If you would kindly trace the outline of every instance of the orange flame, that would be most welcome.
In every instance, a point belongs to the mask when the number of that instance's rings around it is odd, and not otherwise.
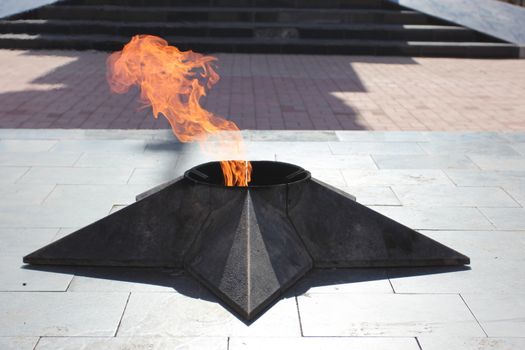
[[[111,54],[107,61],[108,69],[107,79],[112,91],[121,94],[126,92],[134,85],[140,86],[141,100],[145,106],[151,106],[156,119],[161,113],[169,122],[176,137],[182,142],[199,141],[205,151],[219,155],[233,157],[233,159],[243,159],[245,154],[242,136],[238,127],[233,122],[217,116],[200,106],[200,98],[206,95],[206,88],[210,88],[220,79],[213,67],[216,57],[202,55],[191,51],[181,51],[167,43],[164,39],[149,35],[137,35],[120,51]],[[251,178],[251,163],[240,160],[221,160],[221,164],[226,186],[247,186]]]

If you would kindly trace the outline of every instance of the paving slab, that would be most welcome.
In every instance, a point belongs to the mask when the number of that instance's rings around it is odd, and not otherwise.
[[[22,140],[26,139],[33,140],[47,140],[70,139],[83,139],[86,137],[86,133],[90,130],[74,129],[69,129],[66,131],[63,129],[30,129],[26,128],[22,129],[10,128],[0,128],[0,139],[6,139]],[[118,130],[111,130],[112,133],[114,133]],[[19,57],[17,54],[13,57]]]
[[[74,277],[69,286],[68,291],[73,292],[159,292],[174,293],[178,291],[187,291],[192,290],[197,294],[204,293],[204,288],[196,281],[178,270],[133,269],[117,268],[110,269],[106,268],[90,268],[79,271]]]
[[[459,207],[410,207],[388,206],[371,206],[372,209],[394,220],[414,229],[451,230],[490,230],[495,228],[477,208]]]
[[[71,130],[81,133],[72,135],[67,139],[77,139],[100,140],[119,140],[123,139],[132,140],[144,140],[148,143],[148,140],[154,140],[177,141],[171,129],[169,128],[164,130],[146,129],[131,129],[127,128],[123,129],[102,129],[77,129]],[[47,129],[48,133],[52,129]]]
[[[296,295],[310,294],[315,293],[326,293],[330,294],[345,293],[363,294],[372,293],[383,294],[394,293],[385,270],[381,269],[319,269],[317,270],[312,270],[295,285],[290,292]]]
[[[147,141],[145,145],[145,149],[143,154],[147,156],[172,155],[184,154],[189,153],[197,153],[202,152],[202,147],[198,143],[194,142],[188,142],[184,143],[172,138],[167,140],[155,140]],[[207,142],[211,148],[218,145],[218,144],[211,142]]]
[[[483,170],[504,171],[512,170],[513,171],[525,171],[525,156],[496,156],[474,155],[470,155],[469,157],[479,168]]]
[[[446,245],[454,248],[468,256],[474,261],[481,259],[492,261],[497,260],[525,260],[525,254],[522,253],[525,246],[525,231],[435,231],[421,230],[421,233]]]
[[[504,188],[511,185],[515,186],[518,185],[525,185],[525,171],[481,171],[459,170],[444,170],[448,177],[458,186],[500,186]]]
[[[356,200],[360,203],[366,205],[380,205],[384,206],[391,205],[401,205],[401,203],[392,190],[391,187],[377,186],[345,186],[343,187],[339,187],[339,189],[356,197]]]
[[[172,349],[197,350],[201,349],[220,350],[228,350],[228,341],[227,337],[187,337],[169,338],[147,337],[117,338],[111,337],[42,337],[39,342],[35,350],[76,350],[80,349],[85,350],[125,350],[129,349],[138,350],[151,350]]]
[[[482,212],[490,221],[497,229],[506,230],[525,230],[525,208],[479,208]]]
[[[510,142],[519,143],[525,143],[525,134],[520,132],[502,132],[499,134]]]
[[[174,139],[173,132],[169,129],[164,130],[144,129],[137,130],[135,129],[88,129],[84,128],[52,129],[45,128],[37,129],[24,129],[2,128],[0,131],[0,139],[16,139],[23,140],[25,139],[38,140],[115,140],[126,139],[131,140],[135,139],[142,140],[165,139],[169,140]],[[52,51],[55,55],[60,51]]]
[[[508,133],[503,132],[485,131],[470,132],[452,131],[439,131],[430,131],[420,132],[426,137],[426,141],[433,142],[467,143],[471,142],[478,143],[508,143],[513,140],[507,137]],[[514,133],[514,136],[520,135],[523,133]]]
[[[480,168],[469,158],[460,154],[438,155],[382,155],[374,154],[373,158],[379,169],[474,169],[478,170]]]
[[[146,144],[144,140],[61,140],[53,146],[51,150],[53,152],[79,152],[102,153],[112,153],[139,154],[144,152],[145,146]]]
[[[7,350],[34,350],[36,345],[39,338],[37,337],[0,337],[0,349]]]
[[[121,337],[138,336],[238,336],[266,336],[270,334],[274,336],[300,336],[300,330],[295,298],[289,298],[281,300],[249,326],[238,319],[221,305],[217,303],[216,299],[209,294],[204,300],[177,293],[132,293],[117,336]]]
[[[342,174],[341,170],[337,169],[312,168],[311,168],[306,169],[311,172],[311,176],[326,183],[338,188],[347,186],[345,179]]]
[[[301,141],[293,142],[284,142],[280,141],[268,142],[262,142],[254,141],[246,144],[247,153],[250,154],[263,150],[266,152],[274,154],[279,152],[288,154],[289,155],[302,155],[307,154],[328,155],[332,154],[330,144],[330,142],[305,142]]]
[[[405,185],[439,184],[452,184],[452,183],[442,170],[421,170],[417,169],[413,170],[395,169],[382,169],[380,170],[342,170],[342,173],[347,183],[347,186],[382,186]]]
[[[401,154],[420,155],[425,153],[418,143],[412,142],[413,143],[407,142],[346,142],[342,141],[340,142],[331,142],[329,143],[332,153],[338,155],[359,154],[363,154],[367,155],[370,154],[374,155],[379,154],[394,154],[398,155]]]
[[[13,185],[0,187],[0,205],[13,204],[22,205],[20,204],[36,205],[41,204],[53,190],[56,186],[53,184],[32,185],[26,184],[11,184]]]
[[[82,228],[83,227],[63,227],[58,230],[57,234],[53,237],[52,241],[55,241],[64,237]]]
[[[65,206],[81,200],[83,207],[101,207],[110,208],[115,204],[126,204],[135,202],[135,196],[149,189],[151,185],[133,185],[128,184],[124,185],[56,185],[54,189],[41,205],[50,207],[57,206]]]
[[[0,169],[2,171],[2,175],[0,178],[0,184],[14,183],[19,179],[26,173],[28,172],[30,168],[28,167],[17,167],[1,166]]]
[[[42,228],[20,229],[14,228],[0,228],[0,257],[21,257],[51,242],[53,238],[57,234],[58,230],[57,228],[50,228],[48,229]]]
[[[512,148],[519,152],[520,154],[525,156],[525,140],[521,140],[521,142],[512,144]]]
[[[53,140],[6,140],[0,139],[0,152],[10,152],[14,153],[25,152],[47,152],[57,144],[57,141]]]
[[[177,168],[171,169],[165,169],[161,171],[159,169],[151,168],[135,168],[133,172],[129,178],[128,184],[133,185],[148,185],[152,187],[174,179],[175,178],[182,175],[184,171],[189,169],[178,171],[177,172]]]
[[[78,203],[58,206],[31,206],[27,205],[21,206],[0,206],[0,227],[5,228],[48,228],[71,227],[82,227],[96,221],[102,217],[106,216],[109,211],[110,207],[82,207],[82,203]]]
[[[335,169],[378,169],[370,155],[320,155],[314,154],[292,155],[288,155],[285,150],[279,152],[277,152],[276,157],[277,161],[292,163],[300,166],[308,170],[312,168]]]
[[[520,292],[524,289],[514,289],[514,293],[498,294],[489,293],[477,294],[462,294],[465,301],[474,314],[489,337],[522,337],[525,333],[525,295]]]
[[[17,182],[21,184],[126,184],[131,175],[133,168],[83,168],[61,167],[33,167]]]
[[[509,185],[505,185],[502,187],[507,193],[524,207],[525,207],[525,184],[520,185],[516,185],[508,184]]]
[[[378,295],[356,294],[312,294],[312,295],[298,297],[298,302],[304,336],[400,336],[405,337],[425,335],[470,336],[485,336],[478,324],[459,295],[413,295],[391,294]]]
[[[422,149],[429,154],[436,155],[460,154],[477,155],[508,156],[516,156],[520,154],[508,144],[504,143],[500,143],[480,141],[455,141],[440,141],[424,143],[419,143]]]
[[[381,131],[362,131],[340,130],[335,131],[335,132],[339,141],[352,142],[425,142],[429,140],[427,134],[423,132],[413,131],[404,131],[400,132],[392,131],[387,132]]]
[[[13,292],[40,291],[44,292],[51,291],[66,291],[73,277],[72,275],[67,274],[32,270],[24,268],[22,261],[22,256],[18,257],[0,257],[0,292]],[[31,251],[26,252],[30,253]]]
[[[0,297],[0,336],[114,336],[128,297],[128,293],[75,293],[53,292],[42,293],[34,292],[21,293],[11,292],[1,292]]]
[[[445,185],[421,185],[419,186],[392,186],[392,189],[403,205],[407,206],[428,207],[519,207],[521,205],[500,188],[496,187],[461,187]]]
[[[417,338],[423,350],[441,350],[445,349],[450,350],[522,350],[525,346],[525,338],[489,338],[485,337],[471,338],[447,337],[441,337],[423,336]]]
[[[393,269],[387,272],[393,287],[395,293],[462,293],[483,294],[481,293],[506,294],[525,289],[525,282],[522,277],[525,266],[525,260],[518,261],[510,260],[500,261],[497,259],[488,260],[476,259],[471,259],[470,269],[423,268],[419,269],[410,268],[404,269]]]
[[[341,139],[338,136],[338,131],[330,130],[320,130],[316,131],[310,130],[280,130],[277,134],[275,131],[261,130],[250,130],[248,137],[247,137],[250,141],[267,142],[277,141],[282,142],[298,141],[309,142],[316,142],[337,141]]]
[[[315,350],[319,349],[342,350],[359,350],[363,349],[384,350],[420,350],[415,339],[416,338],[370,337],[319,337],[321,338],[314,337],[290,338],[286,337],[278,338],[273,338],[269,337],[261,338],[231,337],[229,343],[229,350],[256,350],[279,349],[290,349]]]
[[[9,153],[3,152],[5,153],[0,153],[0,163],[2,167],[7,166],[19,167],[24,166],[62,167],[66,167],[74,165],[76,161],[80,158],[81,154],[80,152],[63,152],[59,153],[47,152],[31,152]]]
[[[146,153],[127,155],[129,154],[113,153],[90,153],[89,151],[82,154],[82,156],[74,163],[75,167],[79,167],[122,168],[156,168],[165,166],[166,167],[174,167],[177,160],[177,153],[156,155],[154,154],[144,154]]]

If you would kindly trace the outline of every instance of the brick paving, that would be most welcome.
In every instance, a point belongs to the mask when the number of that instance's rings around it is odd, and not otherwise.
[[[235,121],[243,129],[373,130],[512,131],[525,131],[525,60],[486,60],[396,57],[218,54],[221,80],[206,98],[205,104],[208,109]],[[0,128],[75,128],[98,129],[153,129],[168,128],[166,120],[155,120],[149,109],[140,108],[136,89],[125,95],[110,94],[105,78],[105,65],[106,53],[65,51],[20,51],[0,50],[0,61],[3,67],[0,79]]]

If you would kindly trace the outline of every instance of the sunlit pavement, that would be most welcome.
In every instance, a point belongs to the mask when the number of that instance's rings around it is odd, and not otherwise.
[[[66,269],[39,271],[22,268],[22,256],[133,201],[136,194],[177,176],[193,165],[211,159],[194,145],[176,143],[169,130],[111,130],[1,129],[0,134],[0,314],[0,349],[120,349],[265,349],[269,348],[442,350],[447,349],[525,349],[525,254],[525,133],[381,132],[355,131],[247,131],[243,133],[249,158],[286,161],[304,166],[316,177],[356,196],[358,201],[435,239],[469,256],[472,260],[471,269],[370,269],[318,272],[310,275],[251,325],[247,326],[218,304],[217,299],[191,279],[174,271],[132,271],[115,273],[107,269]]]

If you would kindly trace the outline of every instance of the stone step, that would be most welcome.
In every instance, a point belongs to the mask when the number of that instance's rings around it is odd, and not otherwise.
[[[309,39],[228,38],[186,37],[165,37],[169,42],[183,50],[192,50],[200,52],[284,53],[329,54],[380,55],[421,56],[448,57],[512,58],[519,57],[519,47],[510,44],[498,43],[464,42],[381,41],[377,40],[335,40]],[[0,48],[33,49],[72,49],[85,50],[90,49],[111,51],[121,49],[123,45],[129,41],[129,36],[89,35],[39,35],[17,34],[0,34]]]
[[[289,8],[383,8],[391,8],[396,6],[383,0],[71,0],[66,3],[73,5],[96,6],[103,5],[126,6],[138,7],[159,6],[191,6],[236,7],[266,7]]]
[[[162,36],[176,36],[221,37],[270,38],[274,37],[285,38],[322,39],[353,39],[386,40],[437,41],[493,41],[471,30],[462,27],[454,26],[422,25],[393,25],[367,24],[363,25],[347,24],[338,25],[328,24],[294,23],[206,22],[181,23],[157,22],[126,23],[122,22],[117,23],[106,21],[35,20],[21,20],[7,21],[0,21],[0,33],[27,34],[71,34],[75,35],[96,34],[130,36],[144,33]]]
[[[56,5],[43,7],[24,15],[23,18],[58,20],[62,19],[77,20],[136,22],[266,22],[281,23],[285,22],[308,23],[330,23],[345,24],[371,23],[394,24],[439,24],[444,22],[435,20],[421,13],[409,10],[375,9],[301,9],[279,8],[247,8],[243,7],[227,8],[205,7],[142,7],[100,6],[77,6]]]

